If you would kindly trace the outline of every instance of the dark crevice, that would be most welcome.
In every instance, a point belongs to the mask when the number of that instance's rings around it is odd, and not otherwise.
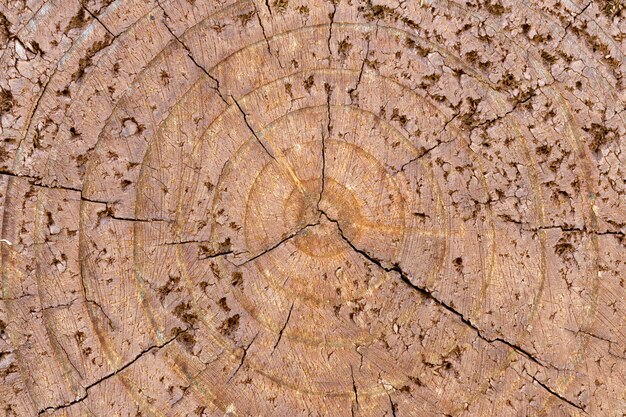
[[[28,118],[28,122],[25,131],[25,136],[21,138],[16,149],[20,149],[23,139],[25,139],[29,132],[32,124],[35,119],[35,115],[39,107],[41,101],[46,92],[49,85],[52,79],[52,76],[50,76],[43,87],[43,88],[38,96],[33,109]],[[32,140],[35,142],[35,139]]]
[[[20,300],[27,297],[33,297],[37,296],[37,294],[27,293],[21,295],[13,297],[0,297],[0,301],[15,301]],[[11,243],[5,239],[0,239],[0,243],[1,242],[7,243],[9,246],[13,244]]]
[[[198,258],[200,260],[211,259],[232,254],[239,254],[232,250],[226,250],[218,252],[209,252],[208,248],[201,246],[199,251]],[[201,244],[210,245],[214,242],[203,240],[182,240],[184,241],[172,242],[166,242],[158,244],[157,246],[173,246],[189,244]]]
[[[283,238],[278,242],[270,247],[257,254],[240,264],[234,264],[237,268],[247,264],[252,261],[272,251],[287,241],[291,239],[299,234],[307,228],[315,226],[319,224],[319,222],[311,223],[304,226],[292,233]]]
[[[615,235],[624,236],[626,233],[619,231],[607,231],[609,230],[601,231],[595,230],[584,227],[581,228],[564,226],[562,225],[549,225],[545,226],[541,226],[534,228],[521,228],[525,231],[537,232],[543,230],[555,229],[559,229],[564,232],[575,232],[592,234],[599,235]]]
[[[574,24],[577,19],[581,15],[586,11],[588,7],[590,7],[593,2],[594,1],[590,1],[579,13],[575,14],[571,21],[568,23],[564,29],[564,32],[562,37],[557,44],[554,50],[558,50],[561,46],[561,44],[567,35],[568,31],[572,24]]]
[[[190,240],[183,240],[171,242],[164,242],[159,244],[158,246],[173,245],[177,245],[193,243],[204,244],[210,244],[213,242],[208,240],[188,239]]]
[[[359,403],[358,390],[356,384],[352,365],[350,365],[351,376],[353,392],[354,396],[354,401],[353,405],[356,405],[357,409],[359,405]]]
[[[409,165],[422,158],[441,145],[446,144],[447,144],[453,141],[455,139],[450,139],[452,140],[439,142],[429,148],[425,149],[421,154],[413,158],[401,165],[397,172],[401,172],[402,171]]]
[[[85,301],[88,303],[95,305],[104,316],[107,320],[109,326],[113,331],[115,328],[111,319],[102,307],[97,301],[93,300],[87,298],[85,290],[84,291],[85,297]],[[84,290],[84,285],[83,288]]]
[[[393,272],[397,273],[405,284],[425,297],[451,313],[458,318],[463,323],[475,331],[479,338],[489,343],[499,342],[514,350],[517,353],[525,357],[538,365],[543,367],[550,366],[545,364],[530,353],[524,349],[502,338],[498,338],[490,339],[484,336],[480,330],[468,319],[461,313],[449,305],[434,296],[432,292],[427,288],[418,286],[411,281],[409,277],[400,267],[396,262],[390,267],[384,265],[382,260],[374,257],[367,252],[356,247],[345,235],[338,221],[328,216],[324,211],[320,212],[330,221],[336,224],[341,238],[356,252],[386,272]]]
[[[80,281],[82,289],[84,299],[86,303],[96,306],[98,309],[107,320],[107,324],[111,330],[115,330],[115,325],[114,327],[113,322],[101,305],[96,301],[89,298],[88,296],[84,278],[85,273],[84,266],[85,262],[81,262],[81,266],[79,276]],[[94,319],[91,313],[90,309],[88,309],[89,315],[92,316],[91,319],[92,321]]]
[[[583,330],[578,330],[576,331],[566,328],[563,329],[565,330],[576,335],[579,334],[583,334],[589,337],[595,338],[595,339],[607,342],[610,344],[615,343],[617,343],[611,340],[597,335]]]
[[[331,43],[334,18],[336,13],[337,7],[334,0],[333,2],[332,0],[333,9],[332,11],[329,15],[330,20],[329,25],[329,34],[327,40],[327,46],[329,54],[329,60],[332,55]]]
[[[235,253],[233,252],[235,251],[230,250],[229,251],[219,252],[212,254],[204,254],[200,257],[197,259],[201,260],[212,259],[223,256],[224,256]]]
[[[584,407],[578,404],[577,404],[556,392],[542,382],[538,380],[535,376],[531,375],[524,369],[524,372],[535,382],[545,390],[562,401],[580,410],[584,413],[587,414]]]
[[[365,55],[362,61],[357,81],[356,85],[352,88],[348,90],[351,100],[352,100],[354,94],[358,89],[360,85],[362,78],[365,66],[367,62],[370,50],[370,39],[369,34],[366,39],[366,50]]]
[[[62,308],[67,308],[71,306],[74,302],[78,300],[78,298],[74,298],[68,302],[54,305],[45,306],[41,307],[40,311],[46,311],[51,309]]]
[[[321,182],[320,191],[317,203],[317,208],[319,210],[325,188],[325,183],[326,161],[326,143],[325,136],[326,136],[324,132],[322,132],[322,150],[321,155],[322,163]],[[329,111],[329,117],[330,115],[330,109]]]
[[[75,371],[80,378],[82,379],[84,378],[82,374],[74,364],[71,359],[67,351],[63,345],[58,341],[54,335],[52,335],[51,338],[55,343],[63,352],[65,356],[67,361]]]
[[[241,113],[243,117],[244,122],[257,141],[260,145],[271,158],[275,160],[276,159],[274,155],[272,154],[268,148],[258,136],[254,130],[249,123],[247,117],[247,115],[242,108],[234,96],[231,95],[231,98]]]
[[[391,413],[392,411],[392,417],[397,417],[396,414],[397,409],[397,405],[392,401],[391,396],[387,393],[388,398],[390,403]]]
[[[443,127],[437,134],[438,135],[442,134],[447,128],[450,123],[454,121],[457,117],[461,115],[461,113],[460,111],[456,113],[447,121],[446,121]],[[472,118],[473,113],[470,113],[468,117]],[[476,111],[477,110],[474,110],[474,114]]]
[[[272,355],[282,339],[283,333],[290,319],[294,305],[294,303],[292,302],[286,319],[282,327],[279,332],[278,337],[273,347],[272,351],[270,355]]]
[[[261,19],[260,13],[258,11],[256,7],[256,4],[253,3],[253,4],[259,25],[261,29],[269,54],[273,56],[273,54],[266,33],[265,28]]]
[[[173,223],[173,221],[168,219],[154,218],[147,218],[143,219],[139,218],[125,217],[109,214],[109,215],[104,216],[112,219],[122,221],[141,222],[145,223],[160,222]]]
[[[258,333],[257,333],[246,347],[243,348],[243,351],[242,356],[239,363],[237,367],[233,373],[229,378],[227,381],[227,385],[234,378],[243,365],[247,355],[247,353],[249,349],[252,345],[256,339],[258,335]]]
[[[281,62],[279,57],[274,55],[271,48],[268,37],[267,37],[264,25],[261,18],[260,14],[257,9],[255,4],[252,5],[254,5],[255,13],[265,41],[267,48],[268,52],[271,56],[276,58],[281,69],[283,68],[282,62]]]
[[[25,179],[29,181],[31,185],[39,187],[44,188],[55,190],[62,190],[82,193],[82,189],[68,186],[52,185],[42,184],[43,178],[39,177],[19,174],[16,174],[12,172],[4,170],[0,170],[0,175],[10,176],[11,177]]]
[[[501,115],[495,117],[491,119],[488,119],[473,126],[472,125],[472,129],[485,126],[490,126],[497,121],[502,119],[512,113],[517,109],[519,105],[527,103],[530,100],[536,95],[534,91],[530,91],[526,97],[522,99],[518,99],[512,107],[512,108]],[[551,84],[546,84],[547,86]]]
[[[108,205],[113,203],[107,201],[97,200],[86,197],[83,196],[81,192],[81,201],[83,201],[91,203]]]
[[[38,412],[38,415],[48,412],[61,410],[81,402],[87,398],[90,389],[123,371],[131,366],[145,354],[151,351],[160,349],[166,346],[172,342],[180,335],[186,331],[186,329],[179,331],[173,336],[162,344],[151,346],[145,349],[124,365],[114,371],[109,373],[90,384],[84,387],[84,393],[71,402],[57,406],[50,406],[43,409]]]
[[[321,185],[320,192],[317,204],[318,211],[320,206],[325,188],[326,166],[326,140],[330,137],[332,130],[331,105],[332,88],[327,88],[326,90],[327,98],[326,102],[327,110],[327,122],[325,132],[322,127],[322,166]]]
[[[537,233],[542,230],[559,229],[564,232],[575,233],[585,233],[597,235],[610,235],[625,236],[625,232],[621,231],[603,230],[598,230],[584,226],[582,227],[577,227],[565,224],[566,225],[546,225],[534,227],[529,227],[529,223],[517,220],[514,219],[507,215],[499,215],[500,218],[506,222],[512,223],[521,226],[522,231]]]
[[[107,26],[102,23],[98,17],[98,16],[91,12],[88,8],[83,5],[81,5],[82,8],[108,32],[113,38],[113,40],[117,37]]]
[[[423,150],[421,154],[413,158],[401,165],[398,172],[402,171],[409,165],[425,156],[435,149],[441,145],[450,143],[456,139],[454,138],[447,141],[442,141],[437,143],[429,148]],[[461,113],[459,112],[453,115],[444,125],[442,129],[438,132],[436,136],[440,135],[447,129],[448,125],[456,119]]]
[[[198,63],[192,54],[189,48],[174,32],[167,23],[167,19],[170,19],[167,13],[159,1],[157,1],[157,5],[162,11],[164,16],[163,23],[165,27],[173,38],[184,48],[189,58],[197,68],[198,68],[216,84],[213,88],[224,103],[228,105],[229,104],[225,98],[221,93],[219,80],[208,72],[203,66]]]

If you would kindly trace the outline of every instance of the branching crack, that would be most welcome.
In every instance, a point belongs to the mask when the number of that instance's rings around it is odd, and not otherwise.
[[[282,327],[279,332],[278,337],[273,347],[272,351],[270,355],[272,355],[280,342],[283,335],[283,333],[290,319],[294,305],[294,303],[292,302],[286,319]]]
[[[495,122],[504,118],[515,111],[519,105],[526,103],[533,98],[536,94],[532,90],[526,97],[520,100],[517,100],[510,110],[507,111],[503,114],[495,117],[491,119],[488,119],[473,126],[472,129],[479,127],[486,126],[484,125],[491,126]]]
[[[208,72],[208,70],[198,63],[192,54],[189,48],[174,32],[167,23],[167,19],[170,19],[167,13],[163,7],[160,1],[157,1],[157,5],[162,11],[164,16],[163,23],[166,28],[170,34],[186,51],[187,55],[196,67],[198,68],[206,75],[216,84],[213,88],[224,103],[228,105],[229,104],[222,94],[220,89],[220,85],[219,80]]]
[[[145,354],[153,350],[158,350],[168,345],[176,339],[180,335],[187,331],[184,329],[179,331],[173,336],[162,344],[150,346],[142,351],[124,365],[114,371],[109,373],[88,385],[84,389],[84,393],[71,402],[57,406],[50,406],[40,410],[38,415],[48,412],[61,410],[81,402],[87,398],[90,389],[123,371],[131,366]]]
[[[574,24],[580,15],[582,15],[593,2],[594,1],[590,1],[579,13],[575,14],[571,21],[568,23],[564,29],[564,31],[563,35],[557,44],[554,50],[558,50],[561,46],[561,44],[567,35],[568,31],[572,24]]]
[[[273,55],[270,47],[269,41],[266,34],[264,25],[263,24],[261,19],[260,14],[257,9],[255,3],[254,5],[255,13],[264,38],[267,48],[268,52],[272,55]]]

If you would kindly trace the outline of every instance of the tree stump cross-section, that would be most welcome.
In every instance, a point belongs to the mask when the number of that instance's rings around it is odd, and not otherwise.
[[[626,156],[625,91],[626,14],[622,0],[523,1],[513,0],[314,0],[2,0],[0,8],[0,416],[577,416],[626,417]]]

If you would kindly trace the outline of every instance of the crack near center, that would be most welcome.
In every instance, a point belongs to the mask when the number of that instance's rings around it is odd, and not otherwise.
[[[405,284],[426,298],[431,300],[458,318],[463,323],[475,331],[479,338],[489,343],[499,342],[514,350],[517,353],[538,365],[542,367],[549,366],[555,368],[553,365],[545,364],[525,349],[518,346],[500,337],[490,339],[484,336],[478,327],[477,327],[460,312],[435,296],[428,288],[418,286],[411,281],[409,277],[400,267],[396,262],[392,267],[385,266],[381,260],[371,255],[366,251],[355,246],[345,235],[338,221],[320,209],[321,214],[330,221],[336,224],[340,237],[357,253],[386,272],[393,272],[397,273]]]

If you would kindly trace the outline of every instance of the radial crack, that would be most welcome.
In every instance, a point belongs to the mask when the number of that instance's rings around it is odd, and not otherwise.
[[[325,138],[326,134],[324,133],[324,129],[322,128],[322,145],[321,160],[322,158],[321,182],[320,191],[317,203],[317,207],[319,211],[321,201],[322,201],[324,191],[325,187],[325,183],[326,161],[326,149]],[[330,110],[329,112],[328,111],[330,117]]]
[[[248,350],[252,345],[256,339],[258,335],[258,333],[257,333],[246,347],[243,348],[243,353],[239,363],[237,367],[233,373],[229,378],[227,381],[227,385],[234,378],[243,365],[247,355]]]
[[[244,122],[257,141],[264,150],[272,159],[276,160],[275,156],[270,151],[268,148],[259,137],[249,123],[248,118],[247,120],[247,115],[242,108],[234,96],[231,95],[231,98],[241,113],[243,117]]]
[[[580,12],[575,14],[571,21],[568,23],[564,29],[564,31],[563,35],[557,44],[554,50],[558,50],[561,46],[561,44],[567,35],[567,33],[572,24],[574,24],[577,19],[581,15],[586,11],[588,7],[590,7],[593,2],[594,1],[590,1]]]
[[[561,395],[555,391],[539,380],[534,376],[529,373],[524,368],[524,372],[535,382],[552,395],[574,407],[580,410],[584,413],[587,414],[584,407]]]
[[[273,54],[270,47],[269,41],[266,34],[264,25],[263,24],[259,13],[256,7],[256,4],[253,3],[253,4],[259,25],[261,29],[269,54],[273,56]],[[269,5],[268,8],[269,10]]]
[[[407,166],[418,160],[422,158],[441,145],[450,143],[456,139],[454,137],[452,140],[439,142],[429,148],[425,149],[422,153],[401,165],[397,172],[399,172],[403,171],[406,167]]]
[[[331,44],[332,34],[334,19],[336,12],[337,8],[336,4],[334,0],[332,0],[333,9],[331,13],[329,13],[330,22],[329,23],[329,34],[327,40],[327,46],[329,54],[329,60],[332,55]]]
[[[186,51],[187,55],[194,65],[202,71],[206,75],[216,84],[213,88],[224,103],[228,105],[229,104],[222,94],[220,88],[220,84],[218,79],[209,73],[210,72],[197,62],[192,53],[190,49],[174,32],[167,23],[167,19],[170,19],[167,13],[160,2],[161,1],[157,1],[157,5],[162,11],[164,16],[163,23],[165,27],[171,35]]]
[[[50,189],[55,190],[61,190],[77,192],[82,193],[82,189],[68,186],[52,185],[42,184],[43,178],[35,176],[29,175],[16,174],[9,171],[4,170],[0,170],[0,175],[10,176],[11,177],[24,179],[30,181],[30,184],[37,187]]]
[[[391,411],[392,413],[392,417],[396,417],[396,411],[397,405],[392,401],[391,397],[388,392],[387,394],[390,404]]]
[[[354,396],[354,406],[355,404],[357,409],[359,405],[358,391],[354,376],[353,368],[351,364],[350,366],[351,376],[353,392]]]
[[[278,337],[273,347],[272,351],[270,355],[273,355],[274,352],[280,342],[283,335],[283,333],[290,319],[294,305],[294,303],[292,302],[286,319],[281,329],[280,329]]]
[[[58,406],[50,406],[40,410],[38,415],[51,411],[57,411],[81,402],[87,398],[90,389],[123,371],[131,366],[145,354],[153,350],[158,350],[166,346],[175,340],[180,335],[187,331],[184,329],[179,331],[173,336],[162,344],[151,346],[145,349],[124,365],[114,371],[109,373],[88,385],[84,389],[84,394],[72,401]]]
[[[543,230],[555,229],[559,229],[564,232],[571,232],[586,233],[598,235],[616,235],[623,236],[626,234],[621,231],[609,231],[611,230],[600,231],[592,229],[585,227],[580,228],[574,227],[570,227],[562,225],[546,225],[533,228],[521,228],[525,231],[536,232]]]
[[[326,139],[329,138],[332,131],[331,106],[331,98],[333,90],[329,84],[325,84],[327,97],[326,103],[327,107],[327,120],[326,129],[322,128],[322,164],[321,187],[320,192],[317,204],[318,211],[322,200],[325,187],[326,167]]]
[[[362,61],[358,77],[357,82],[354,87],[348,90],[348,93],[352,101],[353,95],[358,89],[359,88],[366,63],[367,62],[370,50],[370,39],[369,34],[366,39],[366,52],[364,57]]]
[[[34,116],[38,109],[41,101],[44,96],[51,81],[53,77],[51,75],[47,80],[38,96],[32,111],[30,112],[25,130],[24,136],[20,138],[20,140],[17,146],[17,150],[19,151],[22,145],[23,140],[26,138],[33,122],[34,122],[35,118]],[[35,139],[32,140],[35,141]]]
[[[307,228],[315,226],[319,224],[319,222],[311,223],[306,225],[302,227],[296,231],[288,235],[275,244],[250,258],[242,263],[238,264],[234,264],[237,268],[245,265],[254,260],[272,251],[287,241],[291,239],[299,234]]]
[[[271,48],[268,37],[267,37],[264,25],[259,12],[257,8],[256,9],[256,4],[253,3],[258,22],[262,32],[267,48],[268,52],[271,56],[276,58],[280,67],[283,68],[283,66],[279,56],[274,55]],[[270,11],[270,16],[271,14],[271,9]]]
[[[112,36],[113,36],[113,39],[117,38],[117,34],[116,36],[107,26],[102,23],[98,17],[98,16],[91,12],[88,8],[83,5],[80,6],[95,20]]]
[[[409,277],[400,267],[396,262],[392,267],[385,266],[381,260],[371,255],[366,251],[356,247],[345,235],[340,225],[338,220],[332,218],[323,211],[320,212],[330,221],[336,224],[341,238],[356,252],[386,272],[393,272],[397,273],[405,284],[451,313],[460,319],[460,321],[475,331],[479,338],[489,343],[499,342],[507,346],[512,349],[517,353],[525,357],[540,366],[544,367],[549,366],[554,367],[551,365],[547,365],[533,356],[533,355],[524,349],[502,338],[498,338],[490,339],[484,336],[478,327],[477,327],[460,312],[436,297],[428,288],[418,286],[411,281]]]
[[[82,374],[74,364],[71,359],[70,356],[64,346],[60,343],[56,337],[52,336],[51,338],[54,342],[54,344],[58,346],[63,352],[65,356],[67,361],[79,376],[81,379],[84,378]]]
[[[472,130],[478,127],[486,126],[491,126],[495,122],[504,118],[515,111],[519,105],[526,103],[530,100],[536,95],[532,88],[527,97],[522,99],[518,99],[512,107],[512,108],[501,115],[495,117],[491,119],[488,119],[473,126],[472,125]],[[548,85],[550,84],[545,84]]]

